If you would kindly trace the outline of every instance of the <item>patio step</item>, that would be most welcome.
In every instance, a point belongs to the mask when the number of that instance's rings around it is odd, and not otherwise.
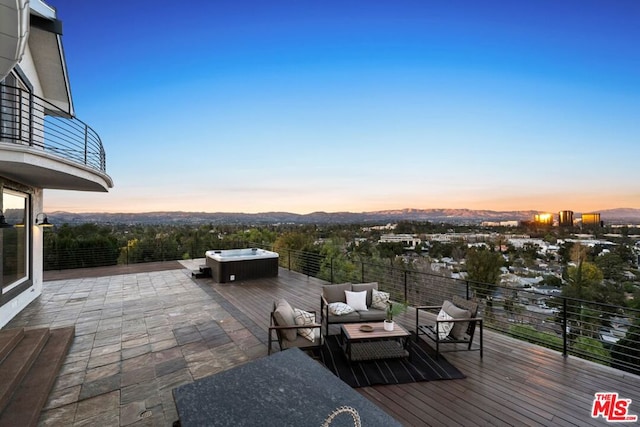
[[[22,339],[24,335],[24,328],[13,328],[15,329],[4,330],[0,330],[0,363],[5,359],[7,355],[11,353],[12,350]]]
[[[23,331],[23,337],[13,348],[0,365],[0,427],[9,426],[36,426],[42,409],[46,402],[75,335],[75,326],[66,328],[52,329],[45,328]]]
[[[205,265],[199,265],[199,270],[195,271],[192,271],[192,277],[197,278],[207,278],[212,277],[211,273],[211,269],[209,266]]]

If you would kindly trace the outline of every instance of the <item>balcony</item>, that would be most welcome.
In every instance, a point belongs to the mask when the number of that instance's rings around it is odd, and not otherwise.
[[[27,185],[39,188],[104,192],[113,186],[113,182],[106,172],[106,154],[99,135],[88,125],[45,100],[27,91],[15,87],[2,85],[1,90],[2,108],[0,112],[0,169],[5,177]]]
[[[42,425],[128,425],[137,422],[169,426],[178,417],[170,390],[178,386],[266,355],[268,319],[273,299],[283,297],[297,307],[319,310],[319,294],[325,281],[283,268],[277,278],[248,281],[241,284],[218,284],[209,279],[192,279],[191,273],[203,260],[188,260],[47,272],[42,295],[6,327],[57,327],[76,325],[76,338],[40,419]],[[640,414],[640,377],[632,374],[522,341],[494,331],[485,331],[485,351],[482,361],[476,353],[447,353],[446,358],[466,375],[465,379],[355,389],[405,425],[605,425],[605,420],[590,418],[595,392],[612,391],[633,400],[629,409],[632,414]],[[413,329],[414,311],[410,310],[395,319]]]

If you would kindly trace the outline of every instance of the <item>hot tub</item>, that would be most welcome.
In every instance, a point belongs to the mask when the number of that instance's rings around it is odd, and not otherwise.
[[[206,264],[211,270],[212,276],[216,282],[220,283],[269,277],[276,277],[278,274],[278,253],[256,248],[247,248],[245,249],[217,250],[210,250],[205,253],[206,259]]]

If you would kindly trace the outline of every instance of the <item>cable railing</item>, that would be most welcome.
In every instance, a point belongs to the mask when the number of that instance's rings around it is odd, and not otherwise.
[[[90,127],[80,120],[70,115],[53,104],[23,89],[6,85],[0,85],[0,97],[1,101],[0,118],[0,141],[32,147],[102,172],[106,172],[106,155],[99,135]]]
[[[640,310],[590,301],[563,297],[560,292],[544,291],[518,286],[494,286],[428,272],[416,271],[401,262],[383,262],[366,259],[349,259],[344,256],[332,257],[313,252],[294,250],[279,250],[279,262],[281,267],[332,283],[355,282],[378,282],[380,289],[390,293],[393,300],[406,302],[409,306],[438,305],[456,295],[477,300],[486,327],[519,339],[559,351],[565,356],[571,355],[634,373],[640,375]],[[193,243],[180,245],[173,242],[160,240],[149,244],[141,244],[115,249],[108,247],[79,247],[61,250],[45,248],[44,270],[51,270],[197,258],[204,256],[204,252],[213,248]],[[256,247],[273,250],[271,245],[227,241],[215,250],[247,247]]]
[[[452,299],[454,295],[476,299],[479,303],[479,311],[487,327],[516,338],[559,351],[565,356],[571,355],[634,373],[640,375],[640,310],[631,308],[565,297],[559,292],[540,291],[524,287],[492,285],[425,272],[412,270],[403,264],[381,264],[366,259],[347,262],[307,252],[289,250],[280,254],[280,266],[303,273],[317,272],[311,275],[333,283],[377,281],[381,289],[390,293],[393,300],[406,302],[409,306],[430,305],[441,305],[445,299]]]

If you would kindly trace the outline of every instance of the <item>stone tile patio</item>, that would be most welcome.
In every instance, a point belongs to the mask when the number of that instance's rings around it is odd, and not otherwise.
[[[204,282],[200,284],[190,278],[190,268],[197,268],[197,261],[189,261],[184,264],[189,269],[137,273],[102,277],[60,280],[45,282],[43,295],[9,323],[6,327],[60,327],[76,324],[76,337],[40,420],[40,425],[86,426],[171,425],[178,417],[171,390],[178,386],[229,368],[266,354],[265,337],[258,338],[260,330],[243,316],[234,316],[234,307],[228,304]]]

